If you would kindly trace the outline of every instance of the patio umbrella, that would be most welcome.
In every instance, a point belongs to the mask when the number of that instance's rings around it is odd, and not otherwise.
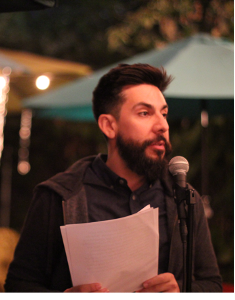
[[[7,104],[7,108],[8,112],[21,112],[22,108],[22,99],[28,97],[38,94],[39,95],[43,95],[45,91],[40,90],[36,87],[35,82],[38,76],[43,74],[50,77],[50,85],[48,90],[52,90],[83,76],[90,74],[92,71],[90,67],[84,64],[42,56],[23,51],[18,51],[0,48],[0,70],[8,65],[12,70],[10,78],[10,83],[9,100]]]
[[[169,119],[176,119],[185,117],[196,118],[200,116],[203,103],[210,115],[229,113],[233,113],[233,98],[234,94],[233,83],[234,48],[232,43],[219,38],[215,38],[207,34],[198,34],[170,45],[165,49],[158,51],[154,49],[119,62],[131,64],[136,63],[146,63],[158,67],[162,66],[175,78],[164,94],[169,104]],[[116,63],[93,73],[93,74],[68,84],[52,92],[45,93],[43,96],[30,97],[23,100],[23,106],[38,109],[39,116],[64,118],[70,120],[94,121],[91,105],[92,92],[97,84],[98,80],[113,67],[117,65]]]
[[[57,6],[58,1],[56,0],[20,0],[22,1],[16,0],[1,0],[0,7],[0,12],[11,12],[20,11],[37,10],[54,7]]]

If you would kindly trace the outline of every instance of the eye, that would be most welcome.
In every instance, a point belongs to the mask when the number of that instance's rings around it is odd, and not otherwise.
[[[162,114],[165,119],[169,118],[168,117],[168,113],[164,113]]]
[[[149,114],[148,111],[143,111],[138,113],[140,114],[138,115],[143,116],[147,116]]]

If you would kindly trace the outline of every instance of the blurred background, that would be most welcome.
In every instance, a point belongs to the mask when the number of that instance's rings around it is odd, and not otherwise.
[[[182,76],[191,70],[193,76],[197,73],[199,83],[203,74],[208,78],[220,74],[222,78],[214,81],[211,94],[202,93],[190,95],[186,93],[181,95],[165,94],[170,106],[169,117],[170,132],[173,149],[172,156],[178,155],[186,157],[190,165],[188,180],[203,196],[205,210],[211,231],[213,243],[224,282],[225,291],[233,291],[234,277],[234,121],[233,92],[227,92],[231,86],[227,86],[228,82],[233,81],[233,61],[228,59],[233,48],[234,28],[234,1],[218,0],[193,1],[189,0],[110,0],[77,1],[71,0],[48,1],[24,0],[21,7],[17,1],[7,0],[0,3],[0,198],[0,274],[3,279],[6,267],[12,258],[11,250],[5,250],[14,248],[19,235],[32,198],[33,190],[36,184],[65,169],[78,159],[88,155],[106,151],[106,143],[93,119],[90,106],[93,86],[88,84],[90,79],[99,77],[103,70],[122,61],[132,61],[133,57],[143,61],[156,52],[159,66],[164,65],[167,71],[175,70],[170,64],[182,54],[180,63]],[[221,46],[223,51],[214,50],[199,63],[197,56],[200,51],[187,52],[197,42],[201,45],[206,43],[210,47]],[[82,108],[74,102],[84,93],[79,90],[80,84],[88,88],[90,94],[84,103],[82,98]],[[46,76],[45,86],[36,86],[35,82],[40,75]],[[206,71],[198,74],[196,68],[201,62]],[[212,66],[221,61],[221,67],[217,67],[216,71],[209,67],[210,58]],[[184,65],[184,53],[187,53],[190,62]],[[190,84],[185,78],[183,89]],[[202,83],[199,92],[206,90]],[[215,52],[218,57],[211,59]],[[223,70],[223,66],[228,66],[228,70]],[[6,258],[2,252],[9,254]],[[58,106],[61,100],[63,106]]]

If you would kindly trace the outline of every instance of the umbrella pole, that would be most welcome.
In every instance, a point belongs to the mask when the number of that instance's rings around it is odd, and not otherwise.
[[[201,132],[202,146],[202,155],[201,159],[202,163],[201,170],[202,168],[202,195],[208,195],[208,143],[207,145],[208,129],[203,127],[202,126]]]
[[[202,196],[210,194],[208,192],[209,181],[208,170],[208,127],[209,121],[207,109],[205,100],[202,100],[201,103],[202,110],[201,111],[201,192]]]

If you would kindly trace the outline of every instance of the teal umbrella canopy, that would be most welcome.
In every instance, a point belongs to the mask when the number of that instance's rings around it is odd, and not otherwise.
[[[164,94],[169,105],[169,118],[184,118],[182,117],[197,118],[200,114],[202,109],[201,104],[203,103],[210,115],[224,114],[233,112],[234,82],[234,47],[232,43],[219,38],[214,38],[207,34],[199,34],[172,44],[160,51],[152,50],[140,54],[128,59],[118,62],[128,64],[141,63],[146,63],[156,67],[164,67],[169,75],[172,75],[174,79]],[[47,117],[59,117],[71,120],[78,120],[89,121],[94,120],[92,112],[92,93],[100,78],[113,67],[117,66],[117,63],[100,70],[87,77],[77,80],[54,91],[46,93],[41,96],[35,96],[24,100],[22,105],[34,109],[38,109],[39,115]]]

